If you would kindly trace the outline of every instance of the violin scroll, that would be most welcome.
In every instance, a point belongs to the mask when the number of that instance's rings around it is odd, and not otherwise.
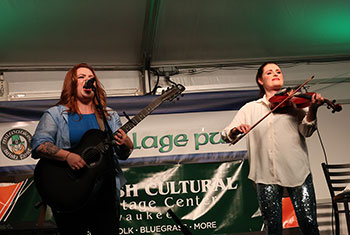
[[[336,104],[336,100],[330,101],[327,99],[324,100],[326,104],[328,109],[332,109],[332,113],[339,112],[342,110],[342,106],[340,104]]]

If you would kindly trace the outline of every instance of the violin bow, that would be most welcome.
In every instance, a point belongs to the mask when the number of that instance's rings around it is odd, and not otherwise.
[[[261,122],[268,116],[272,113],[284,103],[292,97],[304,86],[314,78],[314,76],[311,77],[294,90],[284,99],[277,105],[271,110],[263,117],[252,126],[251,126],[250,130],[246,133],[242,133],[241,135],[237,136],[237,138],[233,140],[230,144],[234,145],[235,144],[246,135]]]

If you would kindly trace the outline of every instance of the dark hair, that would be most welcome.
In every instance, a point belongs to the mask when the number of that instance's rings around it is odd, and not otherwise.
[[[269,62],[265,62],[258,68],[256,76],[256,82],[259,88],[260,92],[259,91],[259,96],[260,98],[264,96],[265,92],[265,90],[263,86],[258,82],[259,78],[263,78],[262,77],[264,71],[264,67],[269,64],[273,64],[277,65],[277,63],[270,61]]]

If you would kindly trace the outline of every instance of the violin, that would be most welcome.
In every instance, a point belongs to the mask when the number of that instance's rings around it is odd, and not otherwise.
[[[302,93],[299,92],[302,87],[303,87],[315,77],[313,76],[307,80],[295,89],[289,90],[288,89],[284,92],[278,94],[270,98],[269,101],[270,103],[274,104],[274,108],[273,106],[270,111],[253,125],[251,126],[250,130],[246,133],[242,133],[241,135],[237,136],[237,138],[231,142],[231,144],[235,144],[236,143],[246,135],[261,122],[272,113],[279,108],[283,106],[287,107],[292,105],[293,104],[300,107],[301,108],[310,106],[312,98],[312,95],[316,93],[312,92]],[[341,111],[342,109],[341,105],[339,104],[335,104],[335,100],[331,102],[327,99],[324,99],[324,102],[327,104],[328,108],[332,108],[333,109],[332,113]]]
[[[293,96],[289,97],[289,93],[292,89],[288,88],[282,91],[277,93],[268,100],[271,104],[272,108],[277,106],[279,104],[284,100],[287,100],[280,105],[280,108],[292,106],[294,105],[297,108],[302,108],[309,107],[311,103],[312,97],[312,96],[317,93],[313,92],[306,92],[304,93],[300,92],[296,92]],[[332,109],[332,113],[339,112],[342,110],[342,106],[340,104],[336,104],[336,100],[330,101],[331,100],[324,98],[324,102],[327,106],[328,109]]]

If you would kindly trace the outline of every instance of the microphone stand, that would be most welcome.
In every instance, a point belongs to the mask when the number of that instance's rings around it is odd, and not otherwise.
[[[180,227],[181,232],[185,235],[192,235],[192,233],[190,231],[182,222],[171,209],[167,209],[169,210],[167,211],[171,216],[173,219]]]
[[[96,87],[92,85],[92,89],[94,93],[94,99],[95,97],[97,101],[96,108],[100,110],[102,115],[103,121],[105,128],[105,132],[107,135],[108,143],[115,153],[117,154],[119,149],[117,145],[116,144],[113,133],[107,121],[107,119],[102,106],[100,98],[98,89],[96,89]],[[119,165],[119,164],[118,160],[114,160],[113,157],[113,153],[112,156],[112,160],[114,164],[112,165],[116,166],[112,169],[121,169]],[[118,173],[117,171],[116,173]]]

